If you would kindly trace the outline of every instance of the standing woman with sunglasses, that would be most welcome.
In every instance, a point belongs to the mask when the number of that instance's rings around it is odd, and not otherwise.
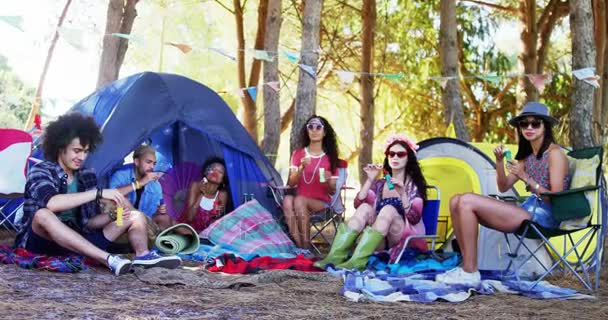
[[[310,254],[310,236],[309,213],[322,210],[328,206],[331,200],[330,196],[336,192],[336,183],[338,175],[338,149],[335,131],[324,117],[313,115],[306,121],[306,125],[301,129],[298,142],[299,148],[293,152],[290,164],[290,170],[287,185],[291,187],[295,187],[296,195],[286,195],[283,201],[283,211],[290,234],[298,248],[303,249],[303,253]]]
[[[332,246],[327,257],[315,263],[318,268],[325,268],[329,263],[344,269],[364,269],[369,258],[386,237],[388,243],[390,256],[393,261],[399,253],[407,236],[425,234],[425,228],[421,218],[423,203],[426,198],[426,181],[423,176],[416,157],[417,144],[410,138],[402,134],[389,136],[385,145],[385,157],[383,165],[368,164],[364,169],[368,177],[355,199],[355,204],[356,211],[347,223],[340,224]],[[425,252],[428,248],[424,239],[416,239],[408,244]],[[345,262],[352,247],[361,232],[362,234],[358,244],[349,260]],[[382,178],[378,175],[383,171]]]
[[[470,193],[454,196],[450,201],[450,209],[454,231],[463,256],[463,267],[458,267],[436,277],[437,281],[452,284],[462,284],[477,285],[480,281],[477,260],[478,224],[503,232],[515,232],[525,220],[531,220],[546,228],[557,228],[560,224],[552,217],[551,204],[539,195],[545,192],[558,192],[569,188],[570,178],[568,171],[568,161],[562,148],[554,142],[552,128],[559,122],[554,117],[550,116],[546,105],[536,102],[528,102],[519,115],[509,120],[509,124],[518,128],[518,151],[514,162],[507,160],[505,173],[504,149],[500,146],[495,149],[497,181],[499,192],[506,192],[519,180],[523,181],[532,195],[525,203],[518,207],[481,195]]]

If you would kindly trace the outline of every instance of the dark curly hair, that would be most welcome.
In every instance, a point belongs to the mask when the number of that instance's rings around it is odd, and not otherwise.
[[[216,156],[211,156],[203,163],[202,168],[202,175],[204,178],[206,170],[209,166],[215,163],[219,163],[223,165],[224,166],[224,170],[227,170],[225,162],[223,158]],[[218,190],[224,190],[227,188],[228,184],[227,172],[226,171],[223,177],[222,183],[218,188]]]
[[[99,144],[103,143],[103,137],[99,128],[92,117],[83,115],[79,113],[73,112],[61,116],[57,119],[49,123],[44,132],[42,139],[42,150],[45,159],[51,161],[57,161],[59,155],[75,138],[79,138],[81,145],[89,148],[89,152],[93,152]]]
[[[338,166],[339,159],[338,158],[339,151],[337,141],[336,134],[334,130],[326,119],[317,115],[313,115],[307,119],[304,125],[301,129],[299,134],[298,143],[298,148],[303,148],[307,147],[310,143],[310,138],[308,134],[307,125],[310,120],[314,118],[318,118],[324,126],[325,134],[322,141],[322,146],[323,150],[328,157],[330,162],[331,171],[335,172]]]
[[[386,148],[387,151],[396,144],[403,146],[407,151],[407,162],[405,168],[404,184],[408,175],[411,177],[419,192],[424,201],[428,200],[427,199],[427,184],[426,180],[423,175],[416,157],[416,155],[413,151],[405,142],[399,141],[395,141]],[[389,164],[388,160],[388,156],[385,156],[384,163],[384,170],[392,175],[392,169]]]

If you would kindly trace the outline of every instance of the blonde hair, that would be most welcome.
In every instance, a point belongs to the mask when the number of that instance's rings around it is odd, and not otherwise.
[[[138,159],[142,157],[144,155],[148,153],[155,155],[156,151],[155,148],[149,145],[144,145],[141,145],[136,148],[133,153],[133,159]]]

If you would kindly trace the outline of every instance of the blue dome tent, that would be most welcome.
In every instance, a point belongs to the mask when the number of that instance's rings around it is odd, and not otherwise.
[[[77,103],[70,111],[92,115],[102,130],[104,141],[87,159],[85,165],[96,170],[102,185],[107,185],[111,173],[123,164],[123,159],[140,144],[146,141],[156,148],[159,155],[157,169],[163,171],[179,163],[188,162],[200,165],[210,156],[220,156],[225,159],[232,203],[235,208],[242,203],[244,199],[254,197],[276,216],[277,208],[272,199],[268,197],[266,185],[270,183],[282,185],[281,177],[268,160],[228,106],[218,94],[204,85],[180,75],[144,72],[114,82],[104,87]]]

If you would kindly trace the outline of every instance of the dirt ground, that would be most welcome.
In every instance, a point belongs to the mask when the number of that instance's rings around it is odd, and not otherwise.
[[[608,315],[608,273],[604,269],[600,289],[593,300],[535,300],[515,295],[499,294],[487,296],[476,295],[461,303],[436,302],[431,304],[397,303],[350,302],[340,295],[341,280],[328,277],[323,281],[294,278],[287,278],[253,286],[233,286],[227,289],[211,289],[203,287],[180,285],[155,285],[144,282],[134,274],[116,277],[102,268],[76,274],[64,274],[34,270],[26,270],[13,265],[0,265],[0,308],[3,319],[161,319],[354,319],[402,319],[406,318],[443,319],[558,319],[562,318],[581,319],[605,319]],[[553,279],[553,284],[579,288],[569,279]],[[236,276],[224,275],[226,280]]]

